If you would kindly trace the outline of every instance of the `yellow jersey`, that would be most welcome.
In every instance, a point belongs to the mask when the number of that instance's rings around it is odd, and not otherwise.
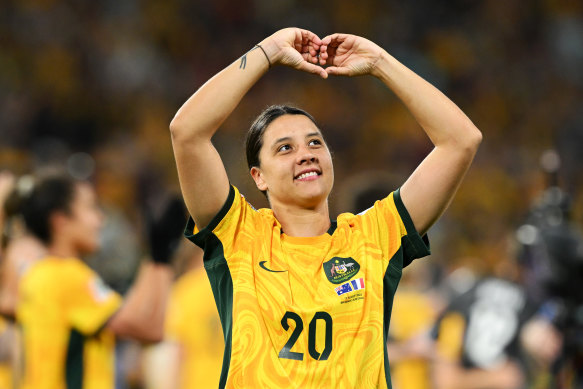
[[[434,323],[436,317],[436,313],[432,303],[427,295],[415,290],[400,289],[395,296],[391,326],[389,333],[390,337],[389,344],[391,341],[400,342],[404,342],[418,336],[430,336],[430,331]],[[431,388],[430,362],[427,358],[415,357],[411,357],[392,364],[392,376],[396,386],[400,389],[427,389]]]
[[[23,389],[29,389],[110,389],[114,387],[114,354],[115,338],[113,333],[103,327],[121,305],[121,297],[106,286],[94,271],[79,259],[48,257],[33,264],[24,274],[20,284],[20,298],[17,308],[17,318],[21,325],[24,347],[24,366]]]
[[[167,340],[180,345],[181,353],[179,385],[180,389],[205,388],[212,388],[218,386],[221,369],[224,344],[218,312],[213,300],[212,290],[203,267],[191,270],[179,278],[173,286],[167,310],[165,327]]]
[[[190,218],[184,235],[204,249],[204,265],[210,281],[222,324],[226,342],[219,388],[391,388],[386,342],[394,294],[401,276],[402,268],[414,259],[430,254],[428,241],[417,233],[397,190],[359,215],[346,213],[339,215],[326,234],[314,237],[294,237],[286,235],[270,209],[255,210],[244,198],[232,185],[227,201],[208,226],[199,231]]]

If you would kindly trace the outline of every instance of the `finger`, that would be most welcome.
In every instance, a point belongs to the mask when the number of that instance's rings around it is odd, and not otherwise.
[[[323,45],[321,45],[318,53],[318,57],[319,63],[321,66],[325,65],[329,55],[327,51],[327,46]]]
[[[325,69],[325,70],[329,75],[340,76],[350,76],[350,72],[348,68],[332,66]]]
[[[316,52],[316,54],[312,56],[309,52],[305,52],[307,53],[302,53],[302,58],[306,61],[315,64],[317,64],[319,60],[319,56]]]
[[[323,45],[329,46],[331,45],[335,47],[336,47],[340,44],[346,39],[347,35],[348,34],[337,33],[326,36],[321,41],[322,46]]]
[[[315,58],[318,56],[319,52],[319,50],[318,50],[311,45],[301,46],[300,53],[304,56],[308,56],[311,58]]]
[[[312,64],[308,62],[303,62],[297,66],[298,69],[310,73],[318,75],[324,79],[328,77],[328,74],[325,69],[319,66]]]
[[[320,47],[320,58],[324,59],[325,60],[324,64],[332,65],[333,61],[336,56],[337,49],[339,45],[337,41],[335,41],[331,40],[328,44],[323,43]],[[326,38],[329,38],[334,36],[330,36]],[[336,34],[334,35],[338,35],[340,34]]]
[[[310,42],[318,46],[322,45],[321,44],[321,41],[319,37],[311,31],[307,30],[300,29],[302,37],[302,42],[303,44],[307,44]]]

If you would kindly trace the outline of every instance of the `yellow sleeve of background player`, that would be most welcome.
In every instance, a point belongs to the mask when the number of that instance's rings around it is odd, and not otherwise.
[[[92,335],[99,331],[106,323],[109,319],[120,307],[122,300],[120,296],[103,283],[99,276],[90,269],[84,265],[70,267],[66,278],[70,283],[67,288],[67,294],[65,297],[67,304],[67,318],[72,327],[85,335]]]

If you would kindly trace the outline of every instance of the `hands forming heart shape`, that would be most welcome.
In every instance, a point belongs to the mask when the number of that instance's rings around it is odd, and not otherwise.
[[[326,78],[330,75],[354,76],[374,73],[378,61],[382,58],[384,50],[374,43],[364,38],[353,35],[336,33],[320,39],[317,35],[307,30],[296,28],[286,28],[275,33],[260,43],[271,65],[279,64],[288,66]]]

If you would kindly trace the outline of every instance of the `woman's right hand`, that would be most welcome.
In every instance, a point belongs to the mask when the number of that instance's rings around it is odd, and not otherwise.
[[[320,51],[321,41],[317,35],[307,30],[296,28],[286,28],[276,32],[261,42],[260,44],[272,65],[279,64],[318,75],[323,78],[327,78],[328,74],[324,68],[318,65],[318,55]]]
[[[333,75],[342,76],[357,76],[371,74],[376,76],[375,71],[378,63],[383,57],[384,50],[374,43],[364,38],[354,35],[337,33],[327,36],[321,40],[321,51],[319,61],[320,65],[328,65],[326,72]]]

